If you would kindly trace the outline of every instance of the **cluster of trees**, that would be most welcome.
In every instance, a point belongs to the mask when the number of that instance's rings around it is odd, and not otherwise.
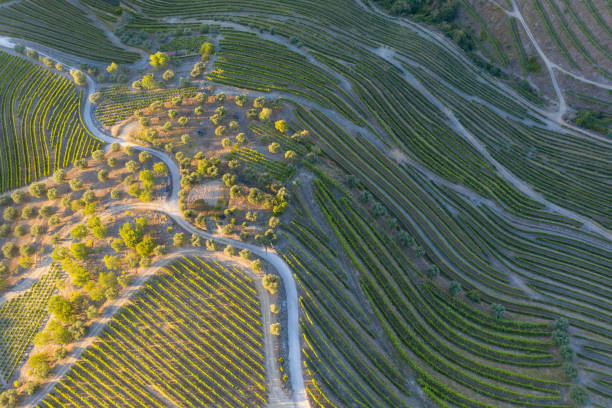
[[[284,187],[278,189],[277,193],[274,195],[264,192],[256,187],[251,187],[247,196],[248,202],[254,205],[262,205],[264,209],[272,210],[273,215],[277,216],[283,214],[288,205],[289,199],[289,195],[287,191]]]
[[[0,407],[5,408],[14,408],[17,404],[18,396],[17,392],[13,389],[10,389],[0,393]]]
[[[571,346],[569,331],[569,321],[564,317],[560,317],[554,320],[552,328],[553,328],[552,337],[554,342],[559,348],[559,354],[563,362],[561,369],[566,378],[571,381],[577,381],[579,374],[578,369],[573,365],[573,361],[575,354]],[[576,385],[570,390],[570,398],[579,406],[585,405],[588,401],[588,394],[582,386]]]
[[[121,242],[114,240],[112,244],[115,250],[121,250],[122,246],[129,249],[134,249],[136,254],[140,257],[138,262],[142,266],[150,266],[150,257],[154,254],[161,254],[165,252],[164,248],[157,245],[154,239],[148,234],[146,234],[147,221],[145,217],[141,217],[136,219],[132,224],[128,222],[123,224],[119,231],[119,234],[123,241]]]
[[[179,232],[173,235],[173,245],[176,247],[181,247],[187,245],[189,241],[191,245],[198,248],[202,247],[202,237],[197,234],[192,234],[190,240],[188,240],[184,232]],[[231,245],[226,245],[223,251],[225,255],[231,257],[239,255],[241,259],[248,261],[252,260],[253,256],[251,251],[247,249],[244,249],[238,252],[237,248],[230,244]],[[215,252],[221,250],[221,245],[216,241],[212,239],[205,240],[205,246],[207,250]],[[263,266],[260,260],[254,260],[251,264],[251,268],[259,272],[263,271]]]
[[[143,202],[148,202],[153,199],[154,185],[154,180],[156,175],[163,175],[167,173],[167,167],[161,162],[156,163],[153,167],[153,171],[145,168],[141,168],[141,165],[148,163],[152,160],[152,155],[147,152],[141,152],[138,157],[138,161],[130,160],[126,162],[125,167],[130,173],[135,173],[140,169],[137,179],[134,175],[128,175],[124,180],[128,186],[128,193],[130,196],[137,197]],[[137,183],[138,179],[141,183]]]
[[[277,110],[282,108],[282,102],[280,99],[274,100],[268,102],[264,97],[256,97],[253,102],[253,108],[247,111],[247,118],[254,120],[259,120],[263,122],[267,122],[270,121],[273,110]],[[243,95],[236,99],[236,103],[240,106],[243,106],[247,100],[246,96]]]
[[[115,62],[111,62],[105,69],[106,73],[104,72],[98,72],[96,75],[96,79],[100,82],[122,83],[126,83],[129,79],[128,74],[129,76],[130,71],[129,67],[124,65],[119,65]]]
[[[99,306],[102,302],[116,298],[121,288],[129,284],[129,275],[122,269],[150,264],[152,256],[166,252],[147,232],[147,219],[140,218],[131,223],[127,223],[121,228],[118,239],[113,240],[112,248],[121,253],[117,256],[106,255],[103,262],[107,269],[87,261],[88,254],[96,251],[95,240],[103,241],[108,239],[107,221],[96,215],[96,193],[92,190],[85,190],[79,199],[73,200],[70,192],[62,196],[59,206],[77,211],[83,208],[89,208],[84,214],[90,217],[71,228],[68,235],[73,242],[61,247],[59,236],[54,234],[51,241],[55,248],[51,255],[54,261],[61,263],[76,291],[65,295],[54,296],[47,305],[51,318],[45,329],[38,334],[35,340],[37,345],[55,347],[55,352],[36,353],[28,360],[28,368],[32,376],[41,379],[47,377],[55,359],[62,359],[66,354],[65,345],[84,336],[87,320],[97,317]],[[66,170],[56,170],[52,178],[56,186],[34,181],[27,189],[22,189],[0,196],[0,207],[4,207],[1,213],[6,221],[11,222],[21,218],[30,220],[38,214],[52,225],[58,224],[53,220],[57,209],[55,205],[43,205],[37,208],[29,203],[41,199],[54,200],[58,198],[58,188],[68,180]],[[27,243],[18,245],[9,241],[2,246],[2,254],[8,258],[21,254],[23,259],[30,259],[37,249],[34,245]],[[154,171],[143,169],[138,176],[146,189],[152,187],[155,174],[167,174],[167,167],[161,162],[153,166]],[[10,224],[1,224],[0,237],[4,238],[12,232],[16,236],[23,236],[27,231],[26,226],[21,224],[11,228]],[[83,189],[83,182],[77,178],[71,178],[69,187],[74,191]],[[104,162],[106,158],[102,149],[92,152],[92,158],[98,162]],[[35,225],[30,228],[31,235],[38,236],[46,230],[43,225]],[[138,159],[143,165],[153,158],[149,153],[141,153]],[[0,274],[4,279],[8,273],[8,266],[0,262]],[[108,180],[108,171],[103,169],[98,172],[98,179]],[[0,399],[10,405],[12,394],[2,393]],[[88,168],[87,159],[75,163],[78,168]],[[110,151],[117,152],[121,148],[118,144],[113,144]],[[116,166],[116,159],[108,158],[109,166]],[[129,253],[124,252],[125,248],[130,249]],[[136,168],[141,166],[136,162]]]
[[[39,237],[47,231],[47,226],[43,224],[35,224],[30,226],[26,224],[17,224],[12,229],[11,224],[21,219],[26,220],[32,220],[38,216],[46,221],[49,226],[58,225],[59,217],[55,214],[56,210],[55,206],[45,205],[38,208],[28,205],[29,201],[43,198],[54,200],[59,193],[55,187],[47,188],[45,184],[40,182],[33,182],[28,189],[29,194],[23,190],[15,190],[9,195],[0,196],[0,208],[4,208],[2,212],[2,219],[8,223],[0,224],[0,238],[6,238],[11,234],[19,239],[29,233],[33,237]],[[11,241],[7,241],[2,246],[1,250],[2,256],[9,260],[20,254],[19,265],[23,268],[28,268],[33,264],[32,257],[42,246],[31,243],[26,243],[19,246]],[[4,281],[9,273],[8,268],[3,262],[0,266],[0,281]],[[24,204],[20,210],[18,205]]]
[[[120,25],[115,29],[114,34],[124,43],[132,46],[136,46],[144,49],[151,50],[153,47],[153,42],[151,38],[150,39],[150,34],[143,30],[136,30],[127,28],[125,25]],[[131,14],[127,14],[126,22],[133,20],[133,16]],[[122,12],[121,7],[117,7],[115,12],[117,15],[117,12]]]
[[[49,375],[53,361],[60,360],[66,356],[65,346],[84,337],[86,333],[86,320],[98,317],[98,307],[92,303],[90,298],[74,291],[70,298],[62,295],[56,295],[51,298],[47,308],[51,318],[44,330],[37,334],[34,341],[36,345],[43,346],[53,345],[54,349],[53,355],[46,351],[34,354],[28,360],[29,373],[37,379],[44,379]]]
[[[96,317],[98,312],[97,307],[90,302],[88,298],[75,292],[70,299],[62,295],[56,295],[51,298],[47,308],[52,318],[43,331],[39,332],[35,339],[35,344],[40,345],[56,344],[57,345],[66,345],[72,341],[81,339],[85,334],[86,330],[85,323],[86,319]]]
[[[149,60],[151,66],[157,70],[164,68],[168,65],[170,61],[170,58],[166,53],[159,51],[155,53],[150,55]]]
[[[600,133],[607,134],[612,134],[612,115],[604,113],[600,111],[584,110],[578,113],[575,121],[578,126],[595,131]]]
[[[71,342],[83,338],[86,333],[86,320],[98,317],[98,309],[87,297],[75,292],[69,298],[62,295],[53,296],[50,300],[47,308],[51,318],[44,330],[38,333],[34,340],[35,345],[45,346],[45,351],[32,354],[27,362],[28,373],[37,380],[43,380],[50,374],[52,365],[55,361],[63,360],[67,353],[65,346]],[[31,381],[24,386],[25,395],[30,395],[34,393],[40,384],[36,381]],[[15,406],[10,404],[11,398],[17,395],[1,395],[2,404],[10,403],[2,406]],[[53,353],[48,352],[49,346],[53,346]],[[14,386],[19,387],[21,383],[15,382]]]
[[[289,198],[286,189],[275,183],[269,172],[259,171],[252,166],[243,166],[240,160],[231,156],[227,156],[222,159],[216,156],[205,157],[203,152],[198,152],[192,157],[188,157],[180,150],[175,155],[181,169],[181,186],[185,188],[179,192],[179,205],[185,216],[194,219],[195,224],[203,228],[207,227],[205,214],[196,214],[197,207],[187,208],[185,200],[187,196],[187,189],[207,179],[221,177],[222,181],[229,189],[231,199],[239,199],[244,196],[250,204],[272,210],[274,217],[282,214],[287,207]],[[219,104],[210,118],[211,123],[217,126],[215,132],[219,137],[224,136],[221,141],[222,146],[226,148],[231,147],[232,143],[230,137],[225,136],[229,131],[239,132],[240,128],[237,120],[231,120],[227,125],[223,124],[227,114],[227,109],[223,104],[226,99],[224,93],[220,93],[215,96],[215,100]],[[258,110],[257,119],[259,115],[259,110],[263,111],[267,119],[273,110],[266,106],[280,107],[279,103],[268,103],[264,97],[258,97],[253,100],[253,107]],[[223,234],[233,234],[236,230],[236,220],[233,216],[236,209],[226,208],[222,214],[230,221],[223,225]],[[261,245],[270,245],[278,239],[273,227],[255,236],[255,241]],[[284,120],[279,120],[274,123],[275,128],[282,133],[289,133],[289,124]],[[248,141],[245,133],[236,133],[235,140],[237,144],[244,144]],[[240,95],[235,99],[237,106],[244,106],[249,99],[244,95]],[[284,154],[287,161],[295,159],[297,155],[294,151],[289,150]],[[268,148],[273,152],[279,152],[281,145],[273,141]],[[196,103],[203,103],[206,99],[205,93],[198,93],[195,98]],[[190,144],[192,135],[186,134],[180,137],[183,144]],[[250,234],[244,230],[240,232],[241,239],[246,240],[251,238]],[[168,115],[171,119],[176,117],[179,113],[170,108]],[[307,131],[295,133],[295,138],[301,138],[307,135]],[[256,182],[255,186],[247,188],[238,181],[250,184]],[[173,151],[174,143],[167,151]],[[242,226],[247,226],[245,221]]]
[[[470,27],[457,24],[456,19],[460,5],[458,0],[373,0],[377,3],[391,14],[397,16],[411,17],[417,20],[436,25],[461,48],[467,51],[476,62],[480,61],[480,57],[470,52],[476,47],[477,41],[473,32]],[[528,72],[537,72],[541,69],[536,57],[530,57],[528,63]],[[491,73],[496,76],[501,76],[501,72],[498,67],[493,67],[491,63],[485,63]]]
[[[48,305],[48,311],[52,317],[45,329],[36,336],[35,343],[39,345],[56,345],[61,350],[66,344],[84,337],[87,320],[97,317],[100,304],[117,297],[121,289],[129,284],[131,276],[121,269],[139,266],[150,266],[152,256],[165,254],[165,247],[158,245],[147,231],[148,223],[145,218],[137,218],[132,222],[123,223],[119,231],[119,238],[111,239],[111,246],[118,255],[104,255],[104,271],[97,265],[94,269],[84,261],[93,246],[93,241],[87,237],[91,235],[99,239],[108,239],[108,232],[105,224],[98,216],[94,215],[85,223],[74,226],[69,233],[74,242],[68,246],[57,246],[51,255],[54,260],[61,263],[62,267],[69,275],[72,285],[84,289],[73,292],[68,296],[58,295],[51,298]],[[38,378],[44,378],[48,375],[50,365],[53,359],[46,353],[40,353],[33,356],[28,363],[31,373]]]
[[[409,16],[432,23],[450,22],[454,20],[458,12],[459,2],[456,0],[373,0],[377,3],[391,14],[397,16]]]
[[[132,83],[132,88],[137,89],[145,89],[149,90],[157,88],[160,84],[156,81],[153,73],[148,73],[143,76],[141,80],[137,80]]]
[[[65,69],[64,65],[51,59],[50,57],[39,55],[39,53],[35,50],[28,48],[21,44],[16,44],[14,48],[15,52],[20,54],[24,54],[28,57],[39,61],[49,68],[54,68],[58,71],[63,72]]]

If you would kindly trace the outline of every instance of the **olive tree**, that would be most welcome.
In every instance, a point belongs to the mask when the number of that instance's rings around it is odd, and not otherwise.
[[[265,289],[271,294],[275,294],[278,291],[280,283],[280,279],[278,275],[272,274],[266,274],[262,279],[262,284]]]
[[[96,92],[91,94],[90,94],[88,98],[90,102],[91,103],[95,105],[99,104],[100,103],[102,99],[102,95],[101,92]]]
[[[155,53],[150,55],[149,60],[151,66],[156,69],[160,69],[166,67],[170,60],[170,58],[166,53],[159,51]]]
[[[456,280],[452,280],[450,283],[448,290],[451,295],[453,296],[457,296],[462,290],[462,288],[461,284],[457,281]]]
[[[491,303],[491,308],[493,315],[497,320],[501,320],[503,317],[505,311],[505,307],[502,305],[498,303],[493,303],[492,305]]]
[[[173,71],[169,69],[163,73],[162,77],[164,80],[165,81],[170,81],[174,79],[175,75],[174,71]]]
[[[70,74],[77,85],[82,86],[86,85],[87,82],[85,74],[82,71],[73,69],[71,71],[70,69]]]

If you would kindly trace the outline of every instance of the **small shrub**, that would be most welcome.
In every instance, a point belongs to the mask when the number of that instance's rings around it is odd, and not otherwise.
[[[32,381],[26,384],[24,388],[24,393],[29,396],[33,395],[38,389],[40,387],[40,383]]]
[[[50,371],[49,358],[50,360],[48,353],[42,352],[31,356],[28,361],[29,370],[31,374],[37,378],[41,379],[45,379],[49,375]]]
[[[569,362],[565,362],[562,366],[562,371],[566,378],[570,379],[568,380],[573,380],[577,378],[578,376],[578,371],[576,367],[571,363]]]
[[[281,147],[279,143],[275,142],[274,142],[269,145],[268,146],[268,151],[273,154],[278,153]]]
[[[448,290],[451,295],[453,296],[457,296],[462,290],[461,284],[457,281],[456,280],[452,280],[450,283]]]
[[[236,248],[235,247],[231,245],[227,245],[224,250],[224,254],[227,256],[235,256],[237,252]]]
[[[561,358],[565,361],[569,361],[568,362],[573,360],[575,354],[572,348],[568,345],[562,345],[559,350]]]
[[[184,245],[186,243],[186,239],[184,233],[180,232],[178,233],[176,233],[173,238],[173,244],[175,247],[179,247]]]
[[[496,320],[501,320],[503,317],[505,311],[505,307],[503,305],[496,303],[492,303],[491,306],[492,313]]]
[[[587,390],[583,386],[578,385],[574,386],[570,389],[570,399],[578,406],[582,406],[586,405],[589,401],[589,396]]]
[[[430,279],[435,279],[439,274],[439,268],[437,265],[433,264],[431,265],[429,265],[427,269],[427,277]]]
[[[263,265],[261,261],[262,260],[257,259],[257,260],[252,261],[250,265],[252,269],[256,272],[262,272],[263,270]]]
[[[247,260],[251,260],[252,258],[252,253],[251,251],[247,249],[242,249],[239,254],[242,259]]]
[[[216,251],[220,248],[218,248],[218,243],[215,241],[211,239],[207,240],[206,241],[206,248],[210,251]]]
[[[479,303],[481,300],[481,296],[480,291],[476,289],[472,289],[466,293],[466,295],[471,301],[475,303]]]

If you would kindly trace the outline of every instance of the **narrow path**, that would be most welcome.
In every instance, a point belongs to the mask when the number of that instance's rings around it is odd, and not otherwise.
[[[175,251],[157,262],[138,275],[138,277],[119,297],[108,304],[98,320],[92,325],[84,338],[74,344],[74,348],[64,363],[53,371],[52,377],[34,394],[26,399],[21,406],[33,408],[39,404],[79,359],[85,350],[93,343],[116,314],[143,288],[147,281],[158,273],[159,269],[184,256],[210,256],[210,252],[201,249],[187,248]],[[274,408],[287,407],[292,404],[282,390],[279,371],[276,362],[276,355],[274,351],[274,340],[268,329],[271,320],[269,307],[270,302],[268,293],[263,288],[259,279],[254,273],[249,273],[253,279],[259,295],[262,315],[262,328],[264,336],[266,375],[268,382],[269,403],[268,408]]]
[[[555,69],[577,80],[594,86],[599,88],[608,90],[612,90],[612,85],[599,82],[591,80],[575,73],[567,70],[555,63],[551,63],[551,66]]]
[[[511,17],[515,17],[520,22],[534,47],[545,65],[553,85],[559,104],[557,112],[553,117],[557,122],[563,122],[563,116],[567,111],[568,107],[553,70],[554,66],[540,47],[533,34],[522,15],[515,0],[510,0],[513,7],[512,12],[506,11],[506,14]]]
[[[298,301],[297,289],[292,271],[287,264],[275,251],[263,249],[257,246],[206,232],[195,227],[184,218],[176,206],[167,201],[156,201],[158,202],[125,204],[107,208],[110,213],[120,213],[128,210],[155,211],[166,214],[184,230],[189,233],[198,235],[205,239],[212,239],[225,245],[231,245],[238,248],[250,250],[254,255],[265,260],[278,272],[282,279],[287,300],[288,340],[288,365],[293,393],[293,405],[297,408],[309,408],[310,406],[305,390],[302,373]]]
[[[402,62],[407,62],[404,58],[399,57],[390,49],[391,53],[379,53],[363,44],[355,44],[371,52],[377,54],[398,68],[403,74],[406,81],[418,90],[447,116],[449,125],[464,138],[488,161],[495,167],[499,175],[528,197],[542,204],[547,211],[581,222],[585,231],[600,235],[612,242],[612,232],[603,227],[588,217],[582,215],[551,202],[529,184],[512,173],[503,165],[493,158],[484,144],[463,126],[451,110],[441,101],[432,94],[403,66]],[[511,0],[514,8],[511,15],[516,15],[548,67],[559,101],[559,110],[555,113],[545,112],[538,108],[537,112],[556,124],[566,126],[570,129],[559,127],[555,130],[566,132],[571,129],[575,134],[579,129],[565,123],[563,116],[568,108],[553,71],[552,63],[538,46],[533,35],[521,15],[515,0]],[[307,52],[292,45],[286,38],[275,35],[258,33],[251,29],[237,23],[200,19],[185,19],[177,17],[163,20],[169,23],[190,22],[213,23],[256,34],[265,39],[285,45],[293,51],[302,55],[312,64],[328,72],[334,71],[313,57]],[[404,19],[394,18],[381,11],[376,6],[372,6],[377,14],[397,23],[440,45],[457,57],[465,64],[471,67],[466,58],[458,49],[439,34]],[[379,138],[368,129],[360,127],[331,109],[323,109],[317,104],[303,98],[277,93],[280,95],[297,101],[307,107],[319,109],[333,120],[342,124],[345,128],[368,136],[370,142]],[[335,75],[341,82],[342,88],[352,93],[352,88],[346,78],[336,73]],[[524,98],[517,95],[513,91],[508,95],[518,103],[525,103]],[[609,139],[588,133],[590,137],[609,144]],[[367,13],[373,12],[359,0],[355,0]],[[485,101],[479,101],[496,111],[498,109]],[[580,129],[579,134],[588,134]],[[532,103],[527,103],[528,107],[533,108]],[[273,92],[266,95],[272,96]]]
[[[243,248],[247,247],[276,267],[281,275],[287,293],[289,337],[289,370],[293,388],[295,405],[301,407],[309,406],[305,393],[301,371],[301,362],[299,336],[297,304],[297,293],[291,270],[277,254],[264,251],[260,248],[240,242],[218,237],[196,229],[182,217],[178,209],[178,188],[180,180],[180,174],[175,162],[164,153],[110,137],[96,127],[92,112],[92,107],[87,99],[83,115],[86,126],[100,139],[108,143],[117,142],[123,145],[130,145],[138,149],[147,151],[165,162],[169,169],[172,180],[172,191],[167,201],[160,203],[150,203],[144,206],[133,205],[129,208],[161,211],[167,214],[186,230],[207,238],[211,238]],[[286,94],[264,93],[268,97],[276,95],[297,101],[311,108],[319,109],[331,118],[352,131],[367,135],[368,138],[377,138],[371,132],[356,125],[332,110],[322,108],[315,103]],[[458,50],[439,34],[410,22],[393,19],[398,24],[408,27],[423,37],[434,41],[453,54],[458,56],[463,63],[469,65],[468,61]],[[491,156],[481,142],[463,128],[453,113],[442,104],[440,108],[446,113],[449,121],[461,135],[467,138],[488,160],[492,160]],[[544,199],[527,184],[510,173],[497,162],[492,161],[502,177],[510,179],[512,183],[517,185],[534,196],[538,202]],[[562,124],[562,114],[556,113],[544,115]],[[599,232],[600,227],[591,222],[585,230]],[[96,85],[92,79],[87,77],[90,93],[95,91]],[[585,217],[576,218],[574,212],[565,212],[570,218],[579,219]],[[512,98],[523,104],[522,99],[511,93]],[[409,83],[418,83],[415,78],[406,77]],[[545,200],[547,208],[556,209],[556,208]],[[311,63],[321,66],[318,61],[309,59]],[[607,230],[603,235],[610,240],[610,234]],[[364,13],[373,11],[364,6]],[[342,88],[346,87],[347,83],[341,80]],[[394,63],[401,65],[398,59],[393,59]],[[3,38],[0,37],[0,45],[3,45]],[[436,99],[438,105],[442,102]],[[326,72],[330,68],[325,66]],[[421,84],[420,91],[424,88]],[[428,98],[434,95],[429,94]]]
[[[0,8],[7,7],[11,6],[19,2],[24,1],[22,0],[13,0],[11,1],[10,1],[0,4]]]
[[[0,308],[6,302],[20,295],[31,288],[34,283],[35,283],[48,271],[52,261],[50,257],[45,257],[42,261],[38,262],[36,268],[32,268],[19,279],[18,283],[11,287],[4,289],[2,294],[0,297]]]
[[[547,211],[562,215],[568,218],[580,221],[586,230],[600,235],[612,241],[612,233],[587,217],[581,215],[571,210],[564,208],[549,201],[540,193],[536,192],[532,186],[513,174],[503,165],[494,158],[483,143],[463,126],[452,110],[449,108],[418,81],[395,57],[393,53],[383,54],[385,59],[402,72],[405,80],[414,87],[442,112],[444,113],[448,120],[448,125],[470,143],[487,161],[493,165],[501,177],[510,183],[518,190],[532,199],[542,204]]]

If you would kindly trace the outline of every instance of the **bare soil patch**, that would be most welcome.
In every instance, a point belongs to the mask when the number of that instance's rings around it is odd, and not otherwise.
[[[193,189],[190,190],[187,200],[188,204],[194,204],[198,201],[202,200],[203,201],[210,206],[216,206],[221,199],[223,198],[224,186],[222,182],[218,180],[214,180],[203,184],[196,185]]]

